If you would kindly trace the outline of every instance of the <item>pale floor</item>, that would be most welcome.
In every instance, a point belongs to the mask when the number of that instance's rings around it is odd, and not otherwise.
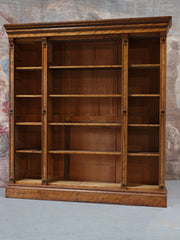
[[[137,240],[180,240],[180,180],[178,181],[167,181],[168,193],[168,208],[139,207],[101,204],[77,203],[48,201],[9,199],[5,199],[5,189],[0,187],[0,240],[65,240]]]

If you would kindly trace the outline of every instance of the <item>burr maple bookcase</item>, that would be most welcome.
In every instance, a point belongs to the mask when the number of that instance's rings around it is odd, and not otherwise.
[[[171,17],[154,17],[152,18],[140,18],[69,22],[49,23],[15,24],[5,25],[9,39],[10,79],[10,100],[9,104],[10,120],[10,143],[9,147],[10,161],[10,172],[9,183],[6,189],[6,197],[93,202],[166,207],[167,201],[167,194],[165,184],[165,114],[166,70],[166,36],[171,23]]]

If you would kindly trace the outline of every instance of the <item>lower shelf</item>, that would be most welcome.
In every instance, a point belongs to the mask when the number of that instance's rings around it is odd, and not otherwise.
[[[41,185],[41,179],[23,179],[21,180],[16,180],[16,184],[22,184],[37,185]]]
[[[167,207],[167,194],[166,190],[162,191],[158,190],[153,192],[153,191],[142,190],[140,191],[136,191],[133,189],[124,189],[117,191],[111,190],[101,190],[93,189],[95,190],[86,189],[86,190],[70,188],[59,188],[56,186],[48,186],[43,185],[39,186],[13,184],[9,184],[6,189],[6,197],[11,198],[33,199],[44,200],[68,201],[77,202],[103,203],[117,204],[126,205],[145,206],[158,207]]]
[[[159,185],[149,185],[135,184],[128,184],[127,189],[141,190],[145,189],[149,190],[153,190],[151,191],[155,190],[155,191],[159,189]]]
[[[69,181],[54,181],[49,183],[49,186],[57,186],[63,188],[80,189],[103,190],[114,190],[119,191],[121,186],[121,184],[119,183],[113,183],[95,182],[91,182]]]

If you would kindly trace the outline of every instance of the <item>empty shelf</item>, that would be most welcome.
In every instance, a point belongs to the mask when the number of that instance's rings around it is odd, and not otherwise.
[[[24,184],[37,185],[41,185],[41,179],[24,179],[20,180],[18,180],[17,179],[16,184]]]
[[[14,151],[16,151],[16,153],[42,153],[42,150],[36,149],[18,149]]]
[[[117,127],[121,126],[121,123],[64,123],[58,122],[60,123],[50,123],[47,125],[54,126],[110,126],[115,127],[113,126]]]
[[[97,68],[98,69],[105,68],[105,69],[109,68],[113,69],[111,68],[122,68],[122,65],[87,65],[85,66],[49,66],[49,69],[93,69]]]
[[[18,125],[22,126],[20,125],[25,126],[33,126],[36,125],[34,126],[38,125],[42,125],[42,122],[16,122],[16,125]]]
[[[146,189],[150,190],[150,189],[154,190],[158,190],[159,189],[159,185],[149,185],[137,184],[131,183],[133,184],[129,183],[127,187],[127,189],[138,189],[136,190],[141,189]]]
[[[49,182],[49,185],[60,186],[66,188],[81,188],[98,189],[108,189],[119,190],[121,186],[121,184],[119,183],[111,183],[95,182],[89,182],[81,181],[83,182],[77,181],[64,181],[58,180],[60,181],[55,181]]]
[[[130,94],[127,96],[132,97],[158,97],[161,95],[159,94]]]
[[[48,153],[59,154],[87,154],[102,155],[121,155],[121,152],[112,152],[96,151],[87,151],[71,150],[49,150]]]
[[[133,68],[155,68],[160,67],[160,64],[130,64],[130,66],[128,67]]]
[[[159,124],[128,124],[129,127],[158,127],[161,125]]]
[[[16,70],[40,70],[43,68],[41,66],[37,67],[33,66],[35,67],[16,67]]]
[[[39,98],[43,96],[41,95],[16,95],[16,97],[23,98]]]
[[[121,97],[121,94],[94,94],[96,95],[89,94],[91,95],[87,94],[50,94],[49,97],[64,97],[62,98],[67,97]]]
[[[131,152],[133,153],[129,153],[126,155],[131,156],[159,156],[159,153],[155,152]]]

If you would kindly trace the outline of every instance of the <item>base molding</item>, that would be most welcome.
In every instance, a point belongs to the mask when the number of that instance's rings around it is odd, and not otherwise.
[[[140,192],[135,192],[127,190],[117,192],[113,191],[106,191],[88,190],[66,189],[52,187],[42,186],[22,186],[13,184],[6,187],[6,197],[9,198],[32,199],[41,200],[69,201],[76,202],[104,203],[114,204],[127,205],[142,206],[161,207],[167,207],[167,192],[154,192],[154,193],[146,191]]]

